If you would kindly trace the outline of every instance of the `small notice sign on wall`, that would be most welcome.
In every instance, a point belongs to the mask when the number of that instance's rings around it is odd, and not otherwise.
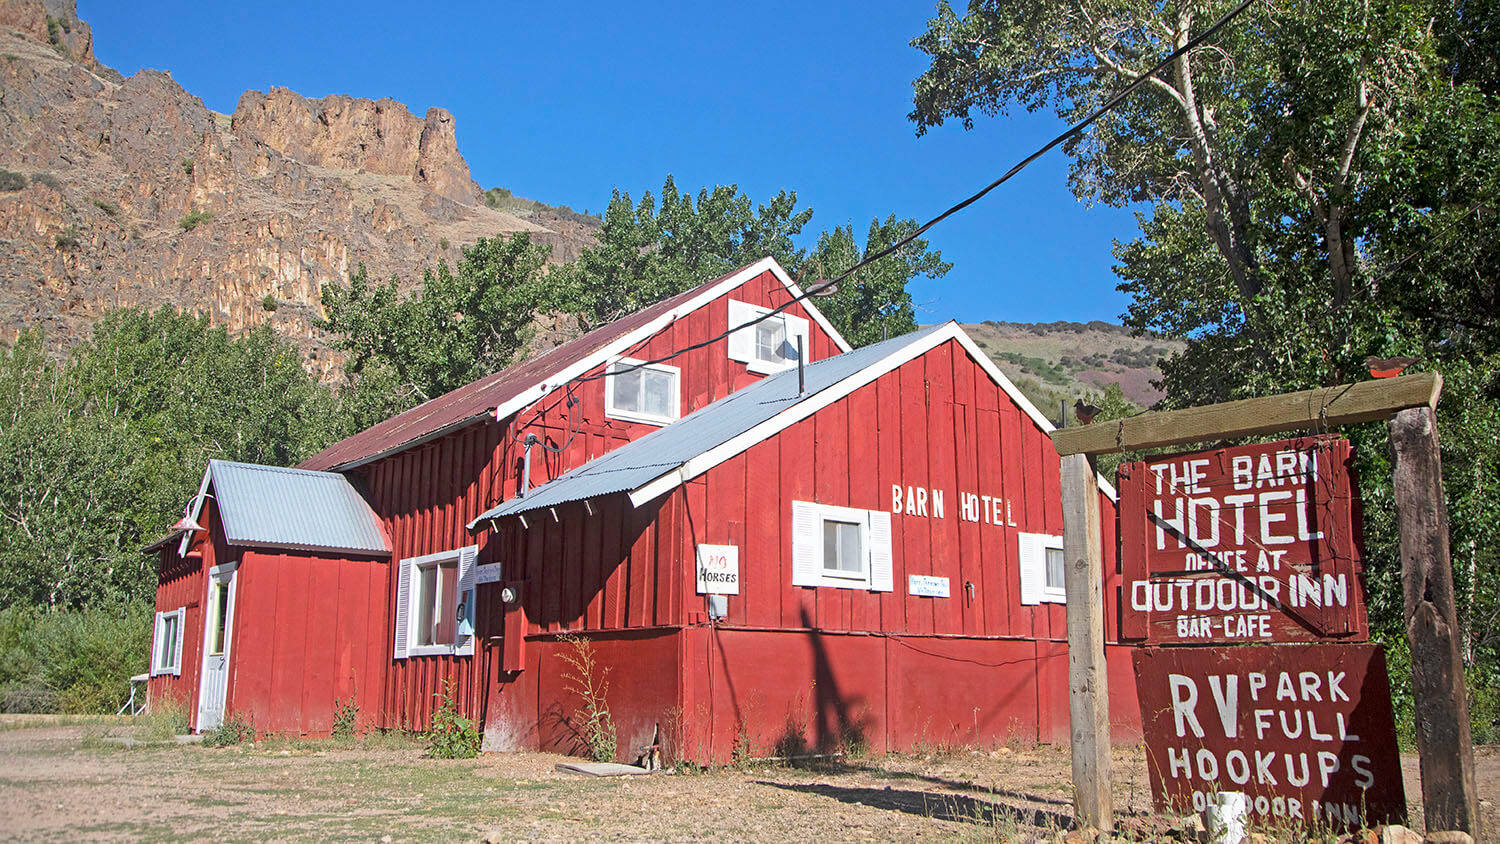
[[[501,578],[501,563],[476,565],[472,576],[473,584],[478,585],[498,582]]]
[[[738,547],[731,545],[718,545],[698,544],[697,549],[696,574],[697,594],[739,594],[739,584]]]
[[[909,594],[913,596],[926,597],[937,597],[946,598],[950,597],[950,579],[945,577],[918,575],[909,575]]]

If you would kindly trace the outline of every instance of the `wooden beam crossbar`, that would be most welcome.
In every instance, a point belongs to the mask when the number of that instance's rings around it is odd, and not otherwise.
[[[1151,412],[1124,419],[1054,430],[1050,435],[1059,455],[1112,453],[1211,440],[1222,440],[1304,429],[1323,431],[1335,426],[1385,420],[1398,411],[1421,407],[1435,408],[1442,386],[1442,377],[1434,371],[1416,374],[1170,411]]]

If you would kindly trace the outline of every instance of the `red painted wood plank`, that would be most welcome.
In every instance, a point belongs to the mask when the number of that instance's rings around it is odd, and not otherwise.
[[[783,620],[782,608],[792,603],[790,540],[783,537],[783,527],[791,518],[789,505],[780,498],[782,465],[778,440],[772,439],[755,444],[745,455],[746,471],[745,508],[741,511],[745,527],[745,539],[741,555],[741,588],[740,603],[745,606],[747,624],[762,627],[778,626]]]

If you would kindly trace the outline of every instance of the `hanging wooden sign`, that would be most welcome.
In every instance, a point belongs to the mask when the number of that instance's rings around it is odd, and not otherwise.
[[[1163,457],[1120,466],[1121,638],[1163,644],[1306,642],[1330,639],[1356,642],[1367,637],[1356,492],[1351,480],[1349,443],[1342,438],[1321,436]]]
[[[1251,821],[1263,826],[1295,826],[1341,830],[1405,821],[1405,800],[1384,656],[1378,644],[1327,644],[1135,649],[1133,655],[1152,787],[1159,810],[1202,812],[1215,793],[1232,791],[1246,794]]]

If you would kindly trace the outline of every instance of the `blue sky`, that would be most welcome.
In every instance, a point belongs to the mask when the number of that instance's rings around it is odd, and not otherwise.
[[[616,186],[636,197],[673,174],[680,189],[735,183],[758,203],[787,187],[816,212],[802,246],[824,229],[852,222],[860,238],[872,217],[891,214],[925,220],[977,189],[1063,128],[1051,113],[979,119],[970,133],[953,123],[918,139],[908,121],[911,80],[924,70],[923,56],[907,45],[933,13],[931,3],[864,2],[475,4],[471,8],[366,0],[360,3],[81,2],[78,14],[92,25],[98,59],[128,75],[142,68],[164,69],[214,111],[232,112],[242,91],[280,85],[314,98],[329,94],[395,98],[420,115],[430,106],[447,107],[456,117],[459,146],[481,187],[505,186],[522,196],[599,212]],[[1130,212],[1079,203],[1066,188],[1067,159],[1056,150],[984,200],[934,229],[928,238],[956,267],[942,280],[913,285],[922,323],[946,319],[1031,321],[1116,319],[1127,304],[1111,271],[1111,241],[1135,235]]]

